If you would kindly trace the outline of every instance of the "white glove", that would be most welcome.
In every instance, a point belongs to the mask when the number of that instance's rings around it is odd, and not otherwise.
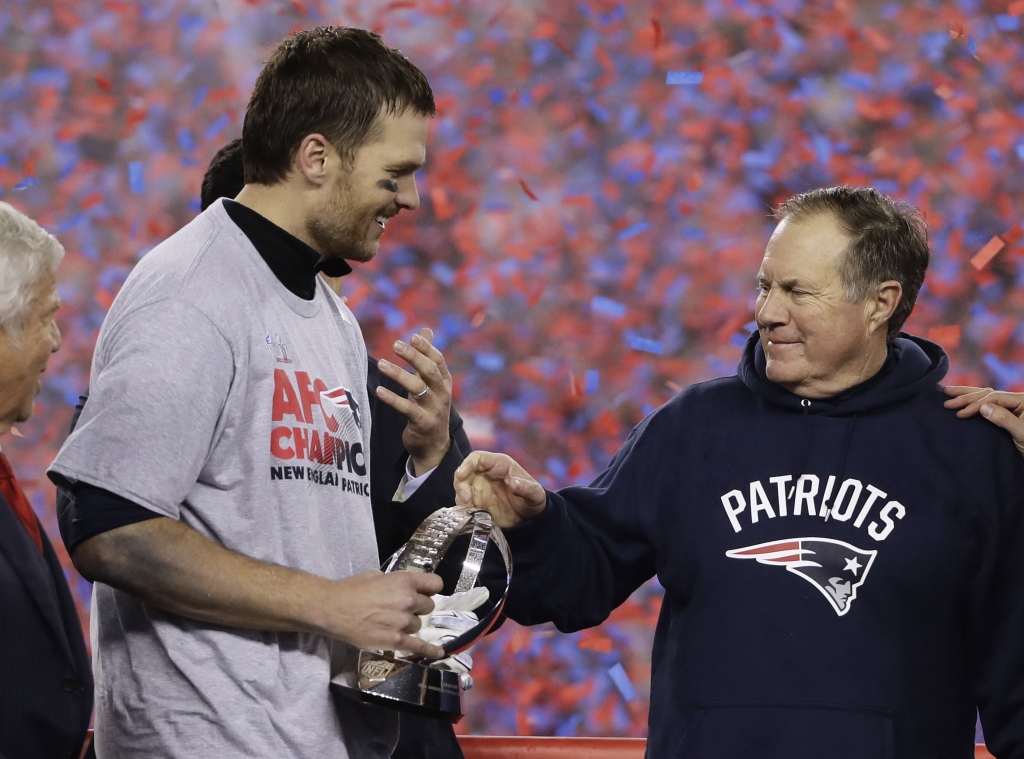
[[[448,596],[438,594],[432,597],[436,608],[429,614],[421,616],[422,625],[416,636],[429,643],[442,646],[478,624],[478,617],[473,611],[489,599],[489,590],[483,586]],[[470,648],[450,657],[434,662],[432,666],[449,670],[459,673],[463,689],[468,691],[472,686],[472,678],[470,674],[473,664]]]

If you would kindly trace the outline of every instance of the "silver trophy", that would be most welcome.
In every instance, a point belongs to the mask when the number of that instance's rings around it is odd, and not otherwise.
[[[501,598],[477,624],[443,645],[446,658],[467,649],[492,628],[504,606],[512,573],[511,554],[502,532],[493,522],[490,513],[466,507],[456,506],[435,511],[418,527],[408,542],[382,566],[385,573],[397,571],[433,572],[458,536],[470,533],[469,546],[454,593],[468,591],[476,586],[488,543],[493,542],[499,550],[504,561],[506,579]],[[356,692],[361,700],[455,722],[464,716],[463,690],[459,673],[438,667],[436,662],[402,655],[401,652],[359,650],[356,688],[333,683],[331,687]]]

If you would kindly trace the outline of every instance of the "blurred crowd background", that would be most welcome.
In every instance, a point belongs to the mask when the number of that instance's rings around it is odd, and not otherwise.
[[[328,23],[374,28],[427,73],[438,101],[426,166],[418,180],[424,205],[389,224],[379,257],[346,280],[346,291],[374,356],[391,357],[390,344],[421,326],[432,326],[456,378],[455,399],[475,446],[509,452],[550,487],[587,482],[603,467],[635,423],[688,384],[733,372],[752,321],[754,274],[772,227],[766,211],[793,192],[831,184],[872,185],[925,211],[935,252],[929,275],[907,330],[939,342],[952,356],[948,382],[1024,390],[1024,247],[1020,247],[1024,150],[1024,1],[874,2],[867,0],[573,0],[0,0],[0,196],[56,233],[69,252],[60,272],[64,349],[51,360],[36,415],[4,444],[50,536],[57,539],[53,489],[43,473],[65,437],[76,398],[87,385],[92,350],[104,315],[135,261],[198,213],[200,179],[213,152],[239,134],[247,96],[268,50],[292,30]],[[651,646],[662,593],[653,580],[595,630],[570,635],[508,623],[478,647],[468,712],[459,732],[537,735],[645,735]],[[91,586],[76,575],[65,554],[63,560],[87,627]]]

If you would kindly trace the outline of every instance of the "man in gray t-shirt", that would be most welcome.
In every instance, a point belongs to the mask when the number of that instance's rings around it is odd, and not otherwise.
[[[328,682],[353,678],[354,647],[400,649],[438,658],[443,652],[412,635],[442,584],[436,575],[379,573],[368,494],[369,432],[365,345],[352,314],[316,277],[317,269],[341,259],[365,261],[374,256],[388,218],[419,205],[414,173],[424,163],[428,117],[434,114],[433,96],[422,73],[373,34],[353,29],[320,29],[297,34],[278,47],[257,81],[244,124],[246,186],[234,202],[220,201],[147,255],[126,281],[101,330],[93,362],[89,403],[49,474],[76,494],[76,510],[98,524],[114,511],[143,510],[141,521],[94,533],[71,550],[81,574],[95,580],[93,642],[97,686],[96,744],[103,757],[252,756],[387,757],[395,741],[393,713],[331,697]],[[420,336],[402,354],[417,370],[413,375],[387,365],[412,398],[379,396],[384,402],[425,405],[449,396],[451,381],[440,355]],[[415,475],[436,467],[448,447],[447,429],[437,431],[424,414],[408,447]]]

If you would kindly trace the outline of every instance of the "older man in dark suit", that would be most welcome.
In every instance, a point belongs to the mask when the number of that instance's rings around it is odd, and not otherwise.
[[[93,704],[93,682],[83,634],[63,570],[5,455],[0,451],[0,758],[5,759],[76,759],[82,752]],[[0,203],[0,435],[10,431],[14,423],[26,421],[32,415],[35,396],[42,390],[40,378],[50,356],[62,343],[54,317],[60,303],[56,288],[56,270],[65,252],[57,240],[7,203]]]

